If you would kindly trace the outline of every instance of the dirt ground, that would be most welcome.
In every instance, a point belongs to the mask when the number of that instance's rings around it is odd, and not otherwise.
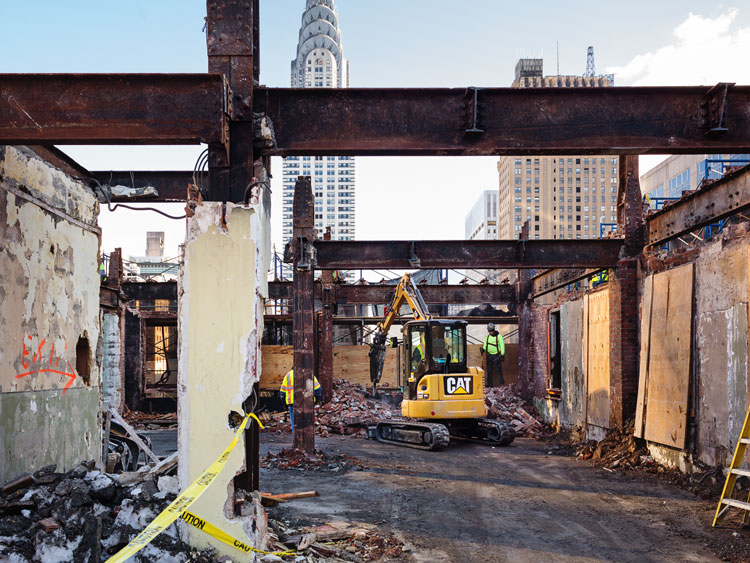
[[[750,533],[731,523],[732,529],[712,530],[709,526],[715,504],[701,499],[668,483],[644,478],[633,472],[608,472],[550,449],[556,446],[529,439],[518,439],[508,448],[495,448],[460,442],[439,453],[396,447],[352,437],[336,436],[316,439],[317,446],[329,453],[344,453],[361,459],[363,471],[332,472],[262,469],[261,489],[272,494],[317,489],[320,498],[296,500],[271,509],[269,513],[307,525],[341,520],[377,524],[382,531],[394,533],[411,548],[400,560],[423,562],[478,562],[617,561],[642,563],[668,561],[720,561],[718,554],[734,561],[746,560],[736,549],[746,552]],[[263,433],[261,455],[290,446],[290,434]]]

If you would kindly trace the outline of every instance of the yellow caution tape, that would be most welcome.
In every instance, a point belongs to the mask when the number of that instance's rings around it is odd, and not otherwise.
[[[237,549],[246,553],[253,552],[263,554],[270,554],[283,557],[286,556],[295,555],[296,551],[282,551],[270,552],[257,549],[243,543],[221,530],[205,520],[187,511],[183,511],[180,517],[188,524]]]
[[[223,469],[230,454],[236,445],[250,417],[257,421],[261,429],[265,428],[255,414],[247,413],[234,436],[233,440],[218,459],[207,469],[172,502],[142,531],[125,547],[109,559],[105,563],[119,563],[123,562],[143,548],[177,519],[181,513],[197,500]]]

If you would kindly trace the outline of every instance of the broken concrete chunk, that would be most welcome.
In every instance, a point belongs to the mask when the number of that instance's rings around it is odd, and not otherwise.
[[[53,517],[49,517],[43,519],[38,522],[39,526],[46,532],[50,532],[60,527],[60,525]]]

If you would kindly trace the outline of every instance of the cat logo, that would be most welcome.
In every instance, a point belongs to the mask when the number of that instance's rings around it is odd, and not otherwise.
[[[470,376],[449,376],[444,378],[445,394],[448,395],[456,395],[473,394],[473,378]]]

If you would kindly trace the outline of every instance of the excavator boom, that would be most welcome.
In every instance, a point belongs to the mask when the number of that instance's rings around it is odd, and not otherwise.
[[[402,304],[407,303],[415,320],[430,320],[431,316],[422,296],[409,273],[405,273],[400,280],[395,289],[393,298],[387,309],[385,316],[377,325],[369,354],[370,362],[370,376],[373,387],[373,394],[375,394],[377,385],[381,379],[385,360],[387,335],[393,323],[400,315]]]

